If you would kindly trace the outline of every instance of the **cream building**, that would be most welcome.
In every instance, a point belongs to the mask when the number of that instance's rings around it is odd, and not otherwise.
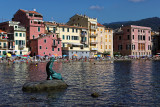
[[[0,29],[4,29],[5,31],[6,33],[7,31],[8,37],[7,41],[8,43],[7,49],[8,47],[7,54],[8,52],[10,53],[18,55],[25,55],[27,54],[29,50],[26,46],[26,29],[24,27],[20,26],[20,22],[12,21],[8,21],[6,22],[0,23]]]
[[[46,33],[52,32],[57,34],[57,37],[61,39],[62,41],[62,54],[65,55],[69,56],[69,58],[71,58],[75,56],[79,58],[84,57],[82,58],[87,57],[89,57],[90,53],[89,45],[88,30],[88,29],[84,27],[68,26],[70,25],[59,24],[52,22],[45,22],[45,27]]]
[[[90,57],[93,57],[96,53],[97,55],[98,50],[98,46],[97,43],[98,45],[97,35],[98,37],[97,32],[97,18],[91,18],[85,15],[81,15],[75,14],[77,15],[72,16],[68,22],[67,24],[72,26],[83,27],[87,27],[88,29],[88,31],[89,35],[88,33],[89,38],[90,52],[91,52]]]
[[[8,47],[7,38],[7,32],[0,30],[0,55],[5,55]]]
[[[106,54],[110,54],[112,58],[113,56],[113,30],[108,28],[104,28],[106,27],[98,23],[97,26],[98,26],[97,31],[98,37],[97,35],[98,45],[98,54],[101,54],[102,56]]]

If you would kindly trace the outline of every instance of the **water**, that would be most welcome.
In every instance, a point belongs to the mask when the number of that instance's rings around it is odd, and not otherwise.
[[[29,107],[54,107],[52,106],[59,107],[63,106],[74,107],[84,106],[97,107],[103,107],[110,106],[108,107],[119,106],[160,106],[160,66],[160,61],[116,61],[112,63],[108,62],[97,62],[93,63],[85,62],[61,63],[55,62],[54,66],[54,70],[62,74],[64,81],[70,86],[65,90],[60,90],[56,92],[40,93],[26,93],[22,91],[23,84],[29,81],[38,81],[46,79],[46,74],[45,69],[46,63],[39,63],[36,67],[36,64],[29,64],[25,63],[9,65],[5,64],[0,64],[0,106],[4,106],[8,107],[13,106],[18,107],[16,106],[24,107],[22,106]],[[91,95],[93,92],[97,92],[101,95],[97,98],[92,98]]]

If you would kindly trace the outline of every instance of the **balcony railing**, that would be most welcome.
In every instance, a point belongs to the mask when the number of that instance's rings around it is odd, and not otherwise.
[[[97,40],[91,40],[90,43],[93,44],[97,44],[98,43]]]
[[[90,37],[97,37],[99,35],[97,34],[91,34]]]
[[[91,26],[91,29],[96,30],[97,28],[97,26]]]
[[[24,48],[23,44],[22,46],[21,44],[18,48],[21,50],[25,49]]]
[[[98,50],[98,48],[92,47],[89,49],[94,50]]]

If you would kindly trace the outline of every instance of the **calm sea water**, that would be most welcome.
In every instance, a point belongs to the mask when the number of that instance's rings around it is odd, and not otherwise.
[[[24,107],[22,106],[29,107],[42,107],[40,106],[49,107],[62,107],[60,106],[70,107],[89,106],[94,107],[130,106],[160,106],[160,61],[116,61],[112,63],[108,62],[97,62],[93,63],[85,62],[61,63],[54,62],[54,70],[62,74],[64,81],[70,86],[65,90],[61,90],[56,92],[40,93],[26,93],[21,90],[24,83],[31,81],[40,81],[46,79],[46,73],[45,69],[46,63],[39,63],[36,67],[36,64],[29,64],[25,63],[9,65],[5,64],[0,64],[0,106],[4,106],[8,107],[13,106],[18,107],[16,106]],[[93,92],[97,92],[101,95],[97,98],[92,98],[91,95]]]

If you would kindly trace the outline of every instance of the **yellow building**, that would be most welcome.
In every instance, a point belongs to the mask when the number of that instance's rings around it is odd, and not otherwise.
[[[98,54],[101,54],[102,56],[106,54],[107,55],[108,54],[112,55],[110,56],[113,57],[113,30],[108,28],[104,28],[106,27],[98,23],[97,26],[98,26],[97,31],[98,37],[97,35],[98,45]]]
[[[87,27],[88,29],[88,34],[89,32],[88,36],[89,38],[90,52],[91,52],[90,57],[93,57],[95,53],[96,55],[98,51],[98,47],[97,43],[98,45],[97,36],[97,18],[91,18],[85,15],[81,15],[75,14],[77,15],[72,16],[68,22],[67,23],[68,25],[80,27]]]
[[[0,30],[0,55],[6,55],[6,52],[8,48],[7,40],[8,36],[7,38],[7,32]]]
[[[75,56],[77,56],[79,58],[84,57],[82,58],[86,57],[89,57],[90,53],[88,41],[89,41],[88,36],[88,32],[87,28],[83,27],[69,26],[70,25],[59,24],[52,22],[45,22],[45,27],[46,33],[52,32],[57,34],[57,37],[61,39],[62,41],[62,54],[65,55],[69,56],[69,58],[71,58]]]

